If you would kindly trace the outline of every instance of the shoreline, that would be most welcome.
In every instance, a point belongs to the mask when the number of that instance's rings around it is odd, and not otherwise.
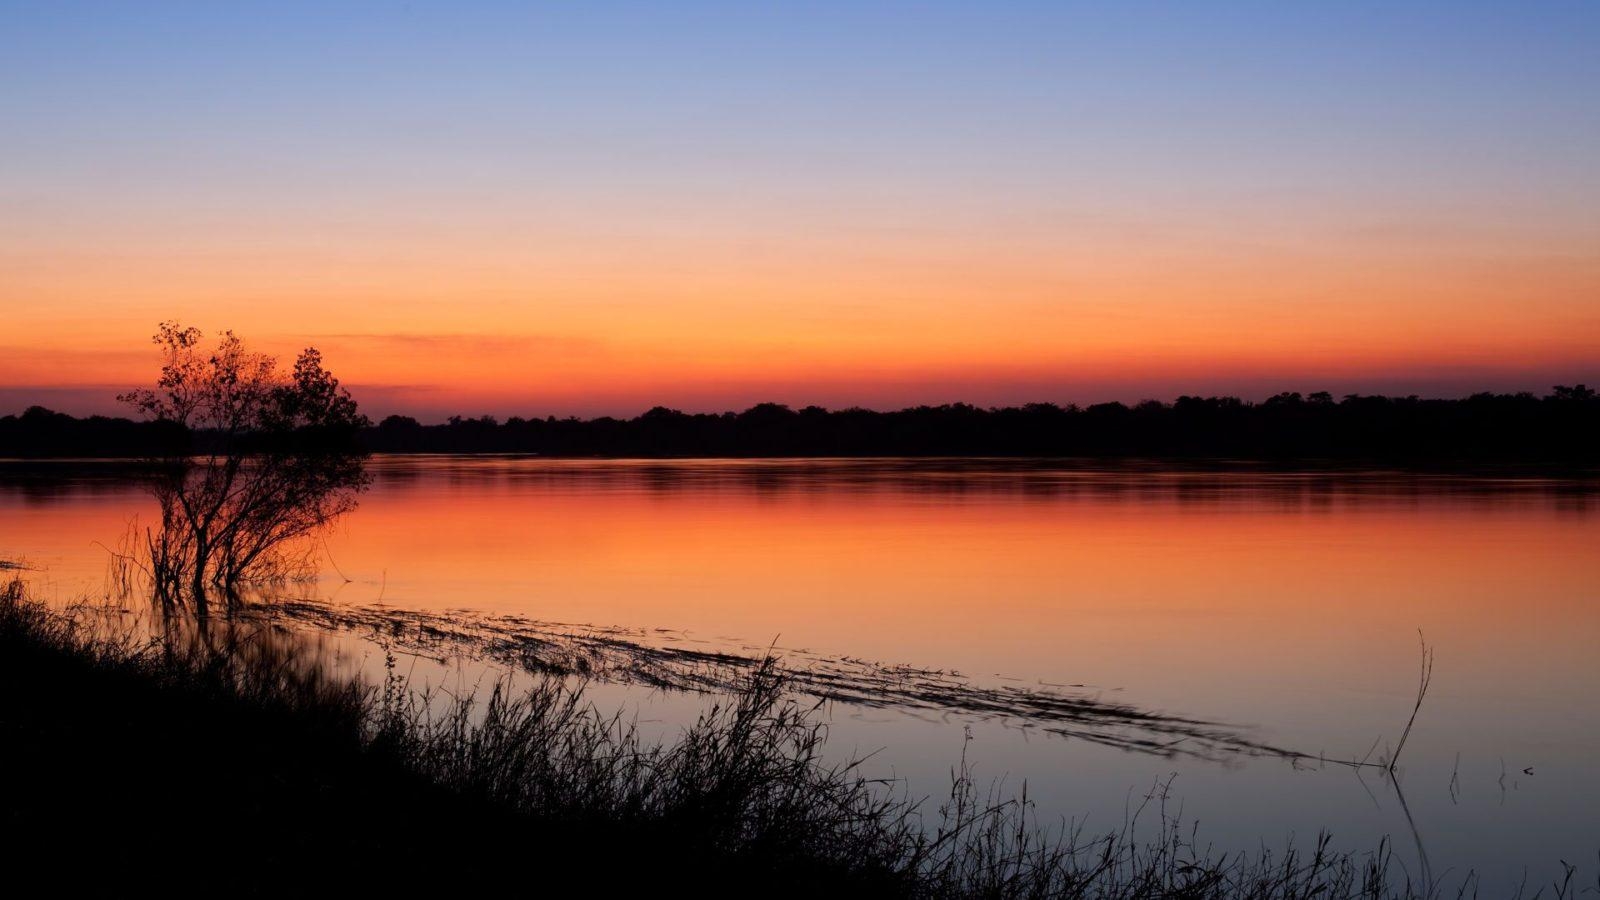
[[[1064,471],[1092,475],[1134,476],[1139,474],[1323,476],[1463,479],[1477,481],[1497,479],[1542,481],[1600,487],[1600,464],[1569,464],[1560,462],[1412,461],[1385,459],[1195,457],[1191,456],[1087,456],[903,454],[818,456],[807,455],[655,455],[554,454],[481,450],[477,451],[375,451],[368,454],[371,460],[495,460],[564,463],[586,462],[679,465],[694,463],[770,463],[796,471],[840,466],[855,470],[879,468],[887,472],[895,468],[937,470],[941,465],[959,470],[999,469],[1011,474]],[[74,455],[0,455],[0,467],[23,468],[33,465],[49,468],[77,465],[125,468],[130,474],[148,471],[159,464],[138,454]]]
[[[1326,897],[1411,898],[1477,888],[1471,873],[1451,873],[1450,884],[1413,884],[1387,840],[1366,852],[1338,853],[1324,834],[1308,845],[1268,841],[1250,855],[1218,856],[1155,806],[1147,815],[1159,830],[1095,835],[1053,830],[1030,818],[1027,806],[985,800],[964,769],[957,769],[950,799],[934,811],[819,757],[824,732],[788,699],[783,680],[765,668],[671,744],[651,745],[553,680],[517,696],[495,690],[487,700],[431,713],[393,676],[381,686],[335,678],[282,632],[218,630],[199,642],[190,622],[155,643],[93,633],[26,597],[20,579],[0,590],[0,675],[30,688],[0,710],[11,779],[3,804],[8,820],[30,826],[8,849],[38,865],[72,867],[72,886],[84,893],[125,891],[139,866],[180,849],[197,894],[220,885],[239,893],[301,893],[334,887],[407,896],[488,884],[541,893],[555,883],[644,890],[678,882],[706,895],[1040,896],[1253,898]],[[87,850],[70,837],[89,823],[111,843]]]

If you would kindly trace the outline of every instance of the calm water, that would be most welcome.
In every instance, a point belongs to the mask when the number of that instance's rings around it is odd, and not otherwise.
[[[1434,685],[1404,756],[1401,789],[1348,769],[1242,756],[1217,761],[1129,752],[1000,720],[835,705],[829,715],[838,752],[884,748],[872,764],[908,778],[915,792],[939,795],[964,745],[980,776],[1024,781],[1046,815],[1073,817],[1093,830],[1121,827],[1127,806],[1173,773],[1172,798],[1218,849],[1252,849],[1331,828],[1340,847],[1363,850],[1389,834],[1408,868],[1480,869],[1491,886],[1554,874],[1558,858],[1582,864],[1592,885],[1600,827],[1600,496],[1588,486],[1549,481],[1366,474],[1200,473],[1148,469],[1096,470],[1041,463],[768,461],[601,462],[392,457],[375,461],[375,489],[326,542],[320,593],[338,603],[520,615],[544,621],[667,630],[657,641],[698,646],[757,646],[958,671],[977,685],[1076,685],[1081,695],[1238,726],[1250,739],[1316,755],[1358,757],[1394,743],[1409,714],[1417,678],[1419,628],[1438,651]],[[41,592],[61,600],[100,590],[106,552],[135,515],[149,521],[152,506],[113,465],[0,463],[0,558],[25,558]],[[696,710],[697,698],[601,687],[667,727]]]

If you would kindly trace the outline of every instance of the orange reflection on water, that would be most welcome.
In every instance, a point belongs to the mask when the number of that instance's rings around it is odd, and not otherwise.
[[[557,621],[687,629],[692,635],[955,668],[973,673],[1140,688],[1180,701],[1246,693],[1262,678],[1365,680],[1383,688],[1410,682],[1417,628],[1473,665],[1470,690],[1502,697],[1591,674],[1585,651],[1600,631],[1594,604],[1600,541],[1587,501],[1522,489],[1496,493],[1403,485],[1033,473],[1012,481],[964,476],[872,479],[855,470],[819,475],[797,467],[764,474],[732,463],[705,479],[689,464],[452,464],[443,472],[392,471],[329,547],[351,583],[339,599],[436,609],[466,607]]]
[[[375,488],[326,542],[320,591],[333,602],[513,614],[546,621],[644,628],[643,641],[707,649],[768,647],[959,670],[979,685],[1063,685],[1096,699],[1217,722],[1276,746],[1346,758],[1390,747],[1411,711],[1421,628],[1438,654],[1433,686],[1405,752],[1403,782],[1440,868],[1503,858],[1502,881],[1522,862],[1587,852],[1600,790],[1600,676],[1592,650],[1600,641],[1600,524],[1593,485],[1404,476],[1077,470],[1054,465],[965,462],[618,462],[429,458],[377,459]],[[1135,754],[960,714],[932,722],[839,703],[825,713],[843,752],[884,750],[882,765],[938,788],[969,727],[983,774],[1025,777],[1045,810],[1121,823],[1129,787],[1181,771],[1184,803],[1230,846],[1251,849],[1262,836],[1333,828],[1356,851],[1408,827],[1380,786],[1372,801],[1347,769],[1293,769],[1274,759],[1227,767]],[[105,549],[150,502],[124,478],[60,468],[22,478],[0,463],[0,559],[25,557],[43,594],[66,601],[101,585]],[[691,720],[699,707],[689,697],[629,694],[628,707],[668,730]],[[428,677],[474,679],[482,671],[453,659]],[[381,651],[354,641],[352,663],[379,672]],[[600,684],[592,696],[619,700],[623,692]],[[1446,781],[1460,767],[1461,806]]]
[[[327,542],[323,588],[341,602],[512,613],[548,621],[686,630],[690,639],[796,649],[955,669],[971,675],[1122,689],[1145,704],[1239,721],[1266,721],[1310,729],[1305,741],[1328,738],[1413,685],[1419,627],[1438,648],[1449,691],[1475,705],[1502,704],[1501,728],[1562,708],[1593,709],[1593,647],[1600,636],[1600,530],[1590,494],[1545,484],[1374,477],[1005,469],[973,464],[664,463],[379,459],[375,489]],[[145,502],[138,493],[6,494],[0,546],[49,566],[64,591],[75,573],[92,584],[105,558],[91,541],[111,543]],[[1461,709],[1461,728],[1483,718]]]

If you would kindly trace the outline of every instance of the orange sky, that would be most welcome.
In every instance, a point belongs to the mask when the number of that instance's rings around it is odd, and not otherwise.
[[[0,380],[14,406],[32,389],[67,389],[71,407],[107,409],[96,397],[150,379],[157,361],[145,338],[162,318],[237,330],[264,348],[287,354],[309,343],[322,349],[332,368],[375,410],[514,414],[635,413],[659,403],[694,409],[740,407],[768,398],[799,405],[1126,400],[1190,392],[1349,389],[1460,391],[1533,387],[1600,376],[1600,258],[1574,240],[1501,231],[1418,226],[1370,231],[1288,219],[1226,236],[1196,229],[1033,224],[1029,228],[934,226],[914,235],[870,230],[835,236],[774,226],[696,235],[455,234],[455,240],[359,231],[319,249],[293,232],[237,223],[170,234],[115,233],[53,246],[30,234],[31,252],[13,253],[0,296],[11,324],[0,344]]]
[[[0,161],[0,415],[35,402],[74,412],[111,411],[114,393],[152,379],[157,363],[146,338],[163,319],[236,332],[282,355],[314,344],[372,414],[636,414],[658,403],[690,410],[742,408],[757,402],[888,407],[920,403],[1090,402],[1224,392],[1259,397],[1279,390],[1458,394],[1600,380],[1600,121],[1594,114],[1596,17],[1443,6],[1429,13],[1305,8],[1164,13],[1019,2],[966,10],[849,5],[810,15],[712,5],[689,17],[645,9],[410,8],[376,15],[308,8],[111,11],[89,17],[43,7],[8,23],[0,80],[9,85]]]

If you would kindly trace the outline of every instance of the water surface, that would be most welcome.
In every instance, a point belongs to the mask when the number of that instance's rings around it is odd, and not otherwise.
[[[1600,496],[1587,484],[1544,479],[1083,467],[1059,462],[929,461],[556,461],[512,458],[377,458],[374,489],[326,542],[317,594],[335,604],[477,614],[626,630],[648,644],[737,650],[773,646],[797,659],[844,658],[951,672],[978,687],[1022,686],[1228,725],[1257,743],[1341,759],[1385,752],[1400,735],[1416,688],[1419,628],[1438,652],[1434,685],[1403,758],[1400,788],[1342,767],[1240,754],[1222,759],[1134,752],[1050,734],[1014,718],[834,705],[829,712],[840,751],[883,748],[875,764],[936,795],[964,748],[982,776],[1024,780],[1045,813],[1086,819],[1089,829],[1121,827],[1128,804],[1173,773],[1172,798],[1220,849],[1250,849],[1331,828],[1339,846],[1359,850],[1390,834],[1406,864],[1440,873],[1476,867],[1495,885],[1555,870],[1557,858],[1592,865],[1600,845]],[[0,557],[25,558],[40,589],[61,600],[101,589],[106,552],[135,517],[148,523],[153,509],[122,466],[76,463],[0,463]],[[693,699],[631,689],[609,693],[669,725],[697,709]]]

